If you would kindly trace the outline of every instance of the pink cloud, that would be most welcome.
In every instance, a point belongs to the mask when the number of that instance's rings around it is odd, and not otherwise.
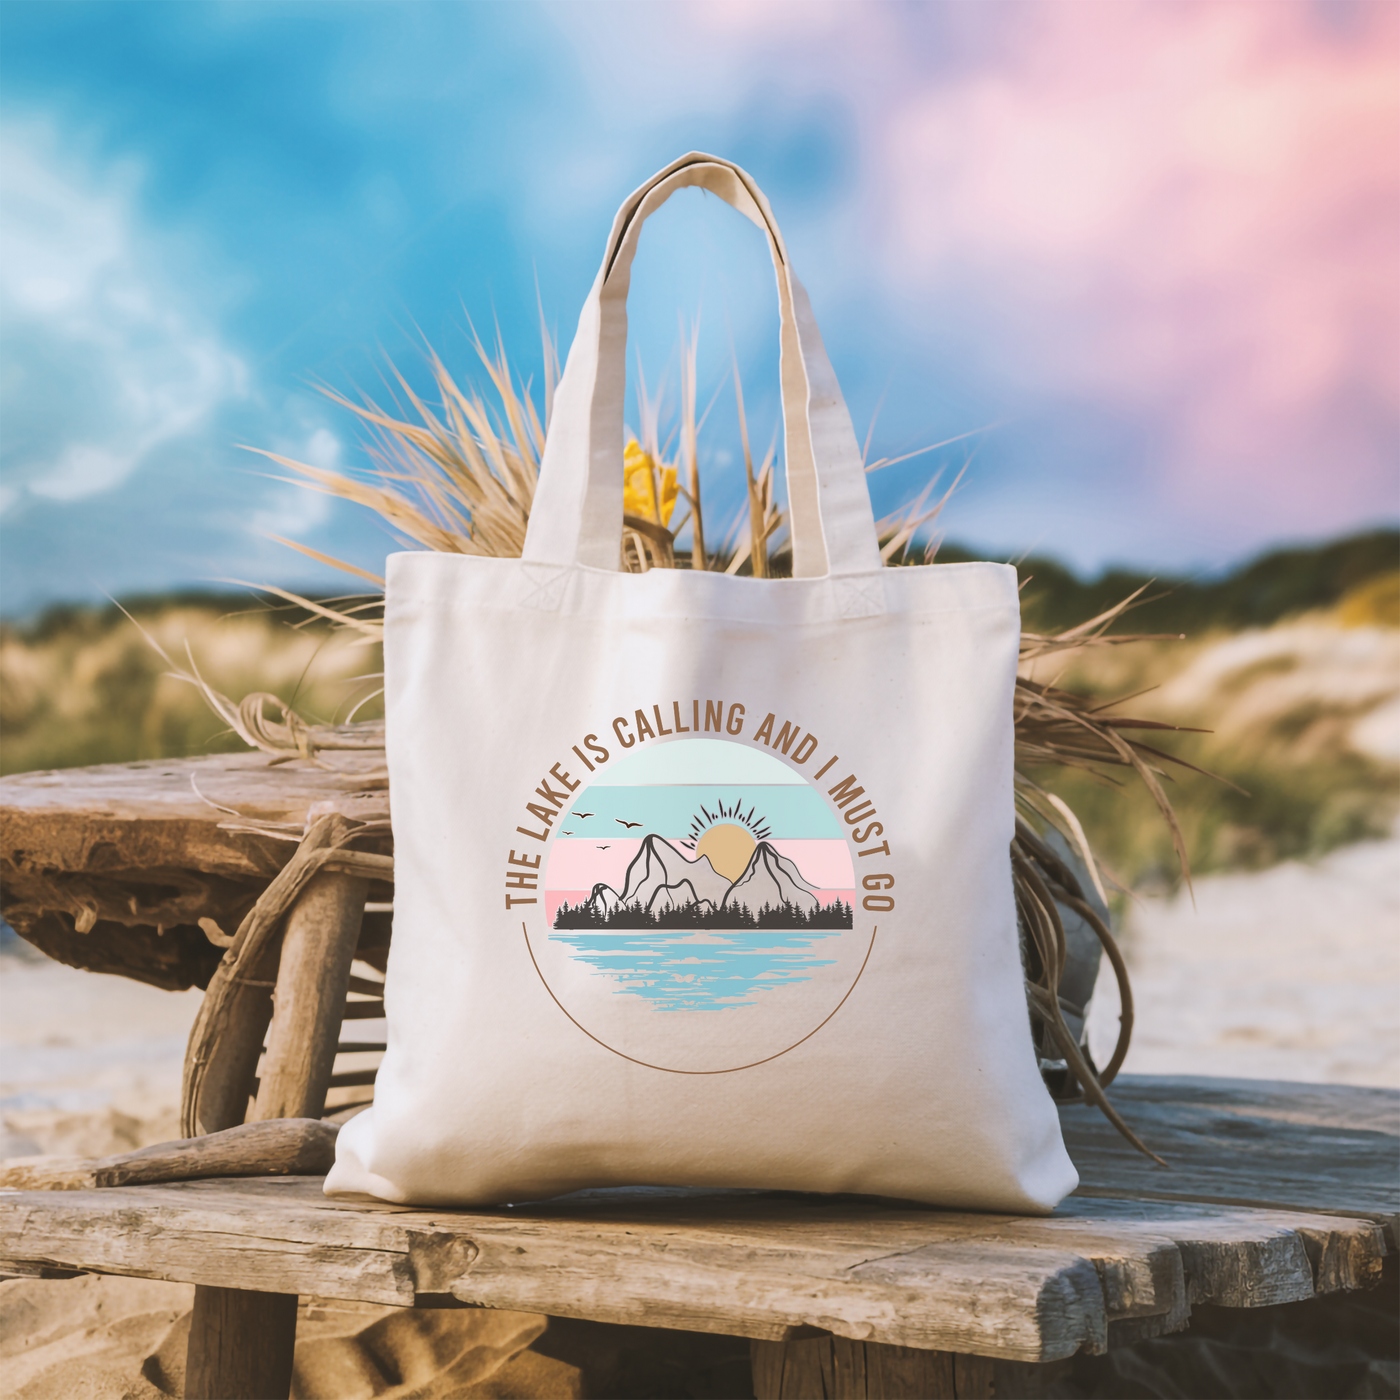
[[[729,57],[722,70],[790,97],[835,96],[854,120],[868,270],[912,327],[953,322],[1012,401],[1083,401],[1148,424],[1155,438],[1164,504],[1211,498],[1224,510],[1272,509],[1275,529],[1325,530],[1395,507],[1393,432],[1400,382],[1400,8],[1390,4],[1316,5],[1279,0],[905,6],[823,4],[809,25],[801,5],[707,2],[691,9],[688,28]]]
[[[781,855],[794,862],[808,883],[823,892],[823,898],[828,900],[838,895],[849,899],[855,882],[850,846],[845,839],[775,839],[771,842]]]
[[[1276,482],[1279,467],[1360,451],[1355,414],[1396,404],[1400,108],[1393,7],[1363,10],[1364,34],[1326,35],[1299,7],[1250,4],[1047,6],[1012,32],[996,65],[926,90],[884,112],[870,143],[872,193],[890,214],[880,248],[884,274],[908,276],[925,294],[960,283],[989,314],[989,344],[1001,366],[1035,388],[1096,396],[1162,415],[1174,442],[1176,484],[1189,493],[1226,470],[1244,487]],[[1328,479],[1329,492],[1364,483]]]

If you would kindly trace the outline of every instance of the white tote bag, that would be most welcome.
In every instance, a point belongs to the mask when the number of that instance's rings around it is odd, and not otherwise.
[[[719,158],[691,153],[640,187],[619,211],[560,382],[522,559],[403,552],[389,559],[385,669],[396,866],[395,925],[387,975],[388,1044],[372,1107],[344,1126],[326,1191],[445,1206],[520,1201],[592,1186],[647,1184],[874,1193],[952,1207],[1047,1212],[1077,1183],[1032,1047],[1011,885],[1013,701],[1020,623],[1015,570],[988,563],[883,569],[856,437],[821,340],[766,199],[743,170]],[[794,579],[760,580],[684,570],[621,571],[625,306],[631,262],[642,223],[677,189],[695,184],[720,196],[765,231],[776,268]]]

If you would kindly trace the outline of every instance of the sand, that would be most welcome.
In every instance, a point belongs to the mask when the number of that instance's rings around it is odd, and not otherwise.
[[[182,1062],[186,1043],[203,995],[197,989],[175,994],[126,979],[69,968],[38,956],[0,956],[0,1158],[42,1152],[100,1155],[177,1137]]]
[[[1288,862],[1258,873],[1214,875],[1196,881],[1194,897],[1141,901],[1125,921],[1125,943],[1137,1011],[1136,1031],[1124,1071],[1149,1074],[1197,1074],[1379,1086],[1400,1089],[1400,837],[1343,847],[1312,863]],[[1090,1040],[1095,1052],[1105,1056],[1115,1036],[1119,999],[1107,976],[1090,1012]]]
[[[624,1397],[743,1396],[748,1382],[748,1347],[742,1339],[639,1328],[614,1328],[504,1310],[405,1309],[304,1298],[299,1310],[291,1400],[579,1400],[588,1394]],[[0,1395],[7,1400],[154,1400],[183,1395],[192,1286],[159,1282],[90,1276],[66,1281],[18,1281],[0,1284]]]

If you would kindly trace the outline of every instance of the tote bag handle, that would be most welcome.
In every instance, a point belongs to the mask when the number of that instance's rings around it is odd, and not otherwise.
[[[780,378],[785,434],[785,453],[795,578],[864,573],[881,569],[877,535],[860,453],[848,411],[828,359],[805,290],[792,272],[781,235],[766,198],[746,171],[722,158],[693,152],[671,164],[628,196],[614,222],[604,261],[588,297],[558,387],[523,552],[525,562],[561,566],[575,563],[611,570],[618,568],[623,509],[623,444],[627,324],[626,303],[632,261],[642,225],[677,189],[697,185],[718,195],[765,232],[777,277],[781,330]]]

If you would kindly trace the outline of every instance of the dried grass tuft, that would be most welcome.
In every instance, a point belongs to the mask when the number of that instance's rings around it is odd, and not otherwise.
[[[500,557],[518,557],[523,547],[558,370],[551,342],[545,341],[546,422],[541,422],[526,385],[517,383],[500,338],[492,355],[475,336],[473,346],[497,394],[495,406],[476,393],[462,389],[430,346],[426,353],[440,399],[436,408],[423,400],[394,365],[389,365],[398,416],[383,409],[367,395],[358,403],[327,387],[321,391],[335,403],[356,415],[369,431],[368,452],[374,468],[367,476],[318,467],[261,449],[253,449],[296,475],[285,480],[365,506],[381,516],[407,543],[436,551]],[[309,557],[382,585],[376,575],[289,541]],[[362,629],[364,619],[341,615],[344,624]],[[405,417],[402,398],[417,419]]]

